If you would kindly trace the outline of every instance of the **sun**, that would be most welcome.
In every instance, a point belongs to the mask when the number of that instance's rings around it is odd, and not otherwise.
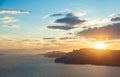
[[[99,42],[95,42],[95,44],[93,46],[94,48],[99,49],[104,49],[108,46],[102,41],[97,41]]]

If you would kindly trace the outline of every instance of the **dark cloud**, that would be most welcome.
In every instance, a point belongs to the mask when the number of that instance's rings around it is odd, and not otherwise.
[[[79,17],[84,15],[84,13],[71,12],[69,13],[63,13],[53,14],[48,17],[53,16],[65,16],[62,18],[57,19],[53,22],[57,24],[62,24],[64,25],[51,26],[47,26],[47,28],[52,29],[66,30],[68,30],[76,28],[75,26],[77,25],[81,25],[83,23],[87,21],[85,20],[83,20],[79,19]]]
[[[112,18],[111,21],[120,21],[120,17],[114,17],[116,18]]]
[[[53,17],[56,16],[54,17],[58,16],[62,16],[66,14],[63,13],[59,13],[55,14],[51,14],[49,17]]]
[[[48,37],[50,38],[42,38],[45,40],[52,40],[56,38],[54,38]]]
[[[51,40],[48,42],[54,43],[57,41],[55,40]]]
[[[39,40],[33,40],[37,42],[37,41],[41,41]]]
[[[113,24],[102,27],[94,28],[89,28],[80,32],[77,32],[77,35],[82,36],[86,38],[94,38],[98,40],[112,39],[120,39],[120,23],[113,23]]]
[[[31,40],[28,39],[23,39],[25,40],[21,40],[21,42],[26,42]]]
[[[71,13],[67,13],[69,14],[65,14],[67,15],[63,18],[58,19],[54,21],[54,23],[58,23],[70,25],[75,25],[80,24],[86,21],[87,20],[80,20],[78,15],[77,17],[77,14]]]
[[[58,19],[53,22],[58,23],[70,25],[75,25],[80,24],[84,22],[85,22],[85,20],[81,20],[77,17],[67,17],[59,19]]]
[[[40,42],[40,40],[34,39],[36,40],[32,39],[34,40],[28,39],[22,39],[17,41],[18,43],[27,42]]]
[[[62,12],[60,13],[50,14],[43,17],[43,18],[47,19],[46,18],[50,17],[54,17],[65,16],[66,14],[66,12]]]
[[[48,26],[46,27],[50,29],[54,29],[65,30],[70,30],[76,28],[76,27],[71,26],[67,25],[65,26]]]
[[[75,37],[63,37],[59,39],[62,40],[66,40],[71,39],[75,39]]]

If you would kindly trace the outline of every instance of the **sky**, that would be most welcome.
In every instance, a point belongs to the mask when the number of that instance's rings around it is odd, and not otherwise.
[[[120,13],[119,6],[120,0],[28,0],[30,1],[22,0],[0,0],[0,49],[1,53],[3,51],[7,53],[20,53],[24,54],[29,53],[34,54],[41,53],[49,51],[67,51],[65,52],[71,51],[74,49],[76,49],[92,47],[91,45],[95,43],[97,41],[101,41],[105,42],[108,46],[107,45],[107,49],[120,49]]]

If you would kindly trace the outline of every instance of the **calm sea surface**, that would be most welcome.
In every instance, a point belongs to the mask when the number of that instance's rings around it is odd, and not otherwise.
[[[0,77],[120,77],[120,67],[115,67],[103,66],[87,65],[74,65],[58,64],[54,63],[54,58],[46,58],[42,56],[39,55],[35,56],[14,56],[16,55],[12,56],[12,55],[10,56],[0,56]]]

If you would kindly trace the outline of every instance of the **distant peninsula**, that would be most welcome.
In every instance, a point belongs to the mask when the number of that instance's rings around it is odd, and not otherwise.
[[[52,51],[50,52],[49,52],[42,54],[46,57],[51,58],[55,58],[65,56],[66,53],[61,51]]]
[[[0,54],[0,56],[3,56],[5,54]]]
[[[98,49],[86,48],[85,48],[78,50],[74,50],[71,52],[70,52],[63,56],[55,59],[55,63],[59,63],[70,64],[87,64],[96,65],[100,65],[115,66],[120,66],[120,50],[112,50]]]

